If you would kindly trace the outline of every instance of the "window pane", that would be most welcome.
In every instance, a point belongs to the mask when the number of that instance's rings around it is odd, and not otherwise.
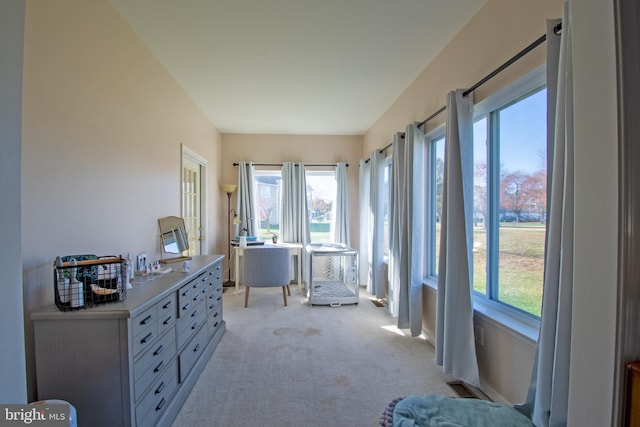
[[[279,223],[280,219],[281,199],[281,170],[274,171],[256,170],[255,175],[256,184],[255,188],[257,201],[257,206],[259,218],[259,239],[264,240],[271,239],[274,234],[280,234],[280,228]]]
[[[542,90],[497,112],[499,159],[499,184],[498,195],[499,201],[498,270],[498,300],[538,316],[541,310],[544,255],[546,197],[546,90]]]
[[[487,296],[487,237],[488,229],[487,225],[488,199],[488,179],[487,156],[487,117],[475,121],[473,131],[474,157],[474,191],[473,198],[474,202],[473,211],[473,289]]]
[[[383,229],[383,246],[384,256],[389,256],[389,238],[390,234],[389,227],[390,203],[391,185],[391,160],[390,156],[385,162],[384,173],[383,208],[384,212]]]
[[[441,226],[440,220],[442,216],[443,200],[444,167],[445,153],[445,137],[440,137],[432,141],[432,176],[428,178],[432,181],[431,189],[433,196],[430,208],[432,220],[430,226],[431,231],[429,235],[433,236],[433,240],[429,242],[430,248],[429,272],[431,276],[438,276],[438,262],[439,258]]]
[[[335,171],[312,171],[306,170],[307,193],[309,216],[309,222],[311,238],[311,242],[331,242],[333,239],[333,229],[336,193]]]

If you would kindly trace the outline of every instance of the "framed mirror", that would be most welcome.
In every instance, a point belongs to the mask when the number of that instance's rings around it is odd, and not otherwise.
[[[183,218],[174,216],[167,216],[158,220],[159,229],[160,231],[161,253],[161,258],[160,262],[166,263],[187,260],[192,258],[181,254],[189,249],[188,238]],[[163,254],[177,254],[177,257],[169,258],[164,259]]]

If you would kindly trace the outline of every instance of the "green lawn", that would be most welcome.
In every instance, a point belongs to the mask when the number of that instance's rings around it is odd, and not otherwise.
[[[499,262],[498,297],[503,302],[519,308],[540,317],[541,307],[544,259],[544,233],[545,229],[543,225],[530,223],[501,226],[499,236]],[[473,286],[476,291],[486,294],[486,236],[484,228],[474,228],[474,281]]]

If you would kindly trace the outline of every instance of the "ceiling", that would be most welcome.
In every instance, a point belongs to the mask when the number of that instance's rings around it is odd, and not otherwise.
[[[463,27],[487,0],[156,0],[110,0],[113,5],[176,80],[222,133],[244,133],[354,135],[364,134],[462,27]]]

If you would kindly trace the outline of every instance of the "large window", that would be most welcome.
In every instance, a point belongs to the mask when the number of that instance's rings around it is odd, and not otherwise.
[[[334,171],[314,171],[306,169],[307,194],[308,204],[310,233],[312,242],[331,242],[333,238],[332,232],[333,228],[335,213],[336,189],[337,185]]]
[[[255,181],[256,201],[259,220],[259,238],[262,240],[270,240],[274,234],[280,235],[280,223],[281,197],[281,170],[255,170]]]
[[[385,258],[389,256],[390,240],[390,225],[389,221],[391,212],[391,183],[392,185],[391,175],[392,171],[391,166],[391,155],[385,159],[385,162],[383,180],[383,210],[384,214],[383,229],[383,249]]]
[[[440,238],[441,224],[440,220],[442,216],[445,148],[445,138],[441,131],[438,135],[430,139],[427,155],[428,169],[429,173],[426,177],[427,181],[427,200],[426,213],[428,234],[429,238],[427,242],[426,258],[427,276],[434,278],[438,276],[438,260],[440,248]]]
[[[533,316],[540,316],[543,278],[546,204],[546,89],[538,89],[510,102],[484,113],[476,118],[474,125],[474,197],[473,222],[474,226],[473,259],[473,289],[479,294]]]

